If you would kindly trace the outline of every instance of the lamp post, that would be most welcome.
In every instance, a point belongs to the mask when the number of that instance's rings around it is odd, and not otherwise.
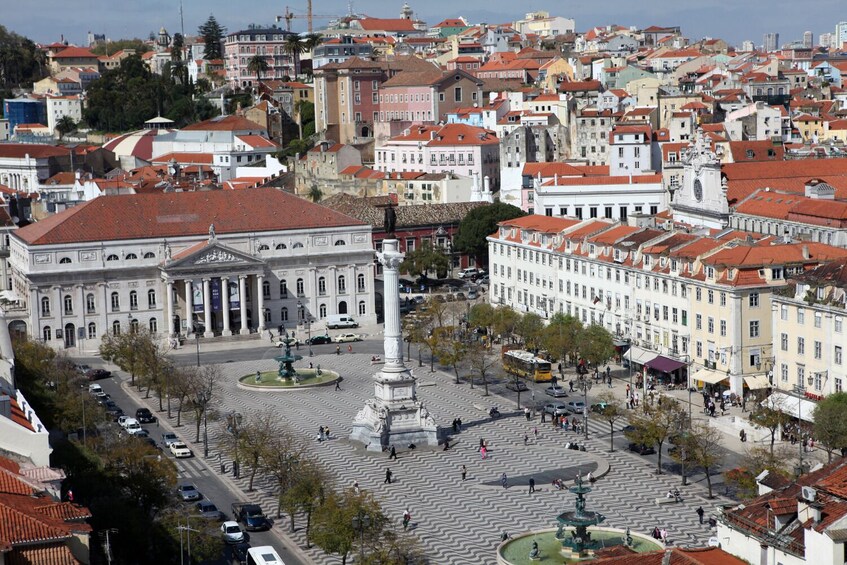
[[[203,436],[204,446],[204,457],[208,458],[208,446],[207,423],[207,407],[211,397],[211,392],[207,389],[198,393],[198,402],[202,403],[203,411],[203,416],[204,432]]]
[[[195,336],[196,352],[196,366],[200,368],[200,354],[199,343],[200,335],[196,328],[195,327],[194,338]]]
[[[799,439],[798,443],[799,447],[799,461],[797,471],[798,478],[803,473],[803,458],[804,442],[802,426],[802,400],[805,394],[806,390],[805,386],[801,383],[799,383],[793,387],[793,391],[798,395],[798,425]]]
[[[587,374],[579,377],[577,381],[577,388],[583,391],[584,401],[583,411],[584,421],[584,436],[587,441],[588,438],[588,421],[589,417],[588,400],[588,391],[593,387],[593,383]]]
[[[309,350],[309,356],[312,357],[313,356],[311,336],[311,321],[310,321],[307,308],[301,303],[303,302],[298,301],[297,306],[300,320],[302,321],[306,327],[307,333],[307,342]]]
[[[360,534],[359,562],[364,562],[364,533],[367,528],[369,528],[371,523],[370,516],[366,514],[360,509],[357,515],[352,518],[352,528]]]
[[[231,433],[234,436],[236,449],[235,450],[235,460],[233,466],[233,476],[239,479],[240,473],[238,455],[238,438],[240,430],[240,426],[242,421],[242,415],[237,412],[231,412],[226,415],[227,427],[227,431]]]

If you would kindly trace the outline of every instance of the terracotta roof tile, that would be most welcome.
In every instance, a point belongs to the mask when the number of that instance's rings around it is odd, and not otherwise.
[[[186,131],[220,131],[241,132],[246,131],[259,133],[266,129],[259,124],[245,118],[234,115],[228,115],[226,116],[221,116],[186,126],[181,130]]]
[[[32,546],[14,547],[5,557],[5,563],[8,565],[78,565],[79,561],[74,557],[69,547],[63,543],[49,543]]]
[[[102,196],[15,231],[13,235],[32,245],[41,245],[108,240],[157,238],[206,234],[213,223],[218,234],[361,225],[358,221],[322,206],[272,188],[257,188],[247,191],[208,191],[112,196]],[[90,228],[94,225],[98,226],[97,231]]]
[[[566,229],[577,225],[581,221],[570,219],[553,217],[535,214],[536,215],[529,215],[500,222],[499,225],[515,227],[523,229],[548,233],[558,233]]]

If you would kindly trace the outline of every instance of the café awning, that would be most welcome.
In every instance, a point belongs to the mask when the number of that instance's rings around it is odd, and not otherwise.
[[[814,422],[813,412],[817,404],[806,399],[780,392],[775,392],[762,402],[761,404],[780,411],[796,418],[812,423]]]
[[[649,368],[664,373],[671,373],[686,365],[686,363],[660,355],[658,355],[654,359],[644,364]]]
[[[721,372],[711,369],[701,368],[692,375],[693,380],[702,382],[708,384],[716,384],[728,378],[728,376],[725,372]]]
[[[626,359],[635,364],[644,365],[658,356],[656,353],[639,347],[631,347],[625,355]]]
[[[747,376],[743,377],[744,382],[750,390],[754,390],[765,389],[771,386],[769,381],[766,375],[756,375],[752,376]]]

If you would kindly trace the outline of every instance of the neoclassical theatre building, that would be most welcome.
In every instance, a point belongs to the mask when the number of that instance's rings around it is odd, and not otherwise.
[[[103,196],[12,232],[9,263],[12,275],[13,300],[4,305],[12,333],[23,333],[59,349],[96,350],[104,332],[118,332],[143,326],[164,339],[194,336],[195,332],[206,338],[261,333],[284,324],[288,329],[308,319],[317,325],[331,314],[351,314],[361,323],[376,322],[371,227],[348,216],[272,188],[228,191],[222,190]]]

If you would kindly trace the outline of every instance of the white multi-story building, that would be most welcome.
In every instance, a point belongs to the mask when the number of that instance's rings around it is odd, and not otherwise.
[[[290,328],[306,319],[319,323],[332,314],[351,314],[361,323],[375,322],[373,251],[370,225],[277,190],[259,189],[102,196],[12,233],[10,265],[17,305],[6,310],[10,330],[58,348],[95,352],[104,333],[144,327],[164,340],[201,333],[205,338],[262,332],[282,325]]]
[[[82,122],[83,100],[81,95],[77,96],[46,96],[47,125],[50,132],[55,132],[57,124],[64,116],[70,117],[76,123]]]

